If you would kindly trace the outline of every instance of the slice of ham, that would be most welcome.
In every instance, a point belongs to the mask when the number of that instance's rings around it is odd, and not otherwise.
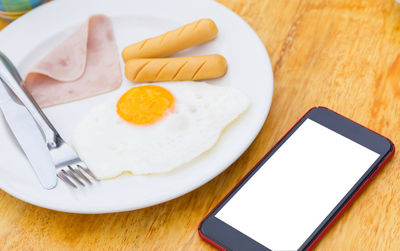
[[[122,79],[118,50],[116,44],[111,20],[107,17],[103,15],[96,15],[90,17],[80,28],[63,42],[46,55],[41,61],[36,64],[26,76],[24,83],[25,87],[32,95],[38,104],[42,107],[47,107],[74,101],[105,93],[116,89],[121,85]]]

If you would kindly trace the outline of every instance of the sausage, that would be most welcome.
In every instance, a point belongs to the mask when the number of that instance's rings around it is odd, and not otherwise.
[[[133,59],[127,61],[125,67],[125,75],[128,80],[139,82],[149,82],[172,81],[198,80],[221,77],[227,72],[227,63],[224,57],[217,54],[198,56],[189,57],[167,58],[155,58]]]
[[[187,24],[177,29],[165,33],[156,37],[150,38],[130,45],[124,48],[122,52],[122,57],[125,62],[134,58],[152,58],[165,57],[190,47],[212,40],[217,36],[218,30],[216,24],[210,19],[201,19],[195,22]]]

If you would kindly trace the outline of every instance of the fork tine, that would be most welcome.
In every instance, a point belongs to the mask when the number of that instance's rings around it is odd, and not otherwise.
[[[74,172],[69,169],[65,171],[69,177],[70,177],[78,183],[83,186],[85,186],[85,184],[78,179],[74,173]],[[67,167],[70,168],[70,166]]]
[[[87,173],[94,179],[97,181],[100,181],[91,171],[89,168],[84,165],[84,164],[81,163],[76,165]]]
[[[81,179],[85,180],[88,184],[92,184],[92,182],[77,168],[73,168],[72,166],[68,166],[71,171],[78,175]]]
[[[57,176],[66,183],[71,186],[77,189],[78,187],[72,182],[70,180],[65,174],[65,172],[66,171],[62,170],[61,171],[57,173]]]

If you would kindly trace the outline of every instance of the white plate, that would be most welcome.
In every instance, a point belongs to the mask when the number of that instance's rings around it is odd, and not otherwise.
[[[226,57],[228,64],[228,72],[224,77],[207,82],[221,86],[232,86],[240,90],[251,99],[251,106],[241,117],[226,129],[215,148],[186,165],[166,174],[143,176],[125,175],[114,180],[104,181],[87,188],[76,190],[71,189],[60,181],[54,190],[46,190],[41,187],[28,162],[13,137],[2,116],[0,116],[0,188],[10,194],[31,204],[60,211],[79,213],[102,213],[132,210],[154,205],[178,197],[195,189],[217,176],[236,160],[248,147],[261,129],[269,111],[273,90],[273,76],[268,55],[262,43],[256,34],[243,20],[228,9],[214,1],[202,0],[146,0],[57,0],[35,9],[12,23],[0,32],[0,48],[16,65],[23,76],[31,65],[66,37],[92,14],[103,13],[112,18],[119,51],[126,45],[164,32],[201,18],[212,18],[220,29],[216,39],[203,45],[185,51],[180,55],[196,55],[218,53]],[[90,107],[134,85],[125,79],[121,88],[114,92],[80,101],[45,109],[46,114],[66,141],[70,141],[75,123]]]

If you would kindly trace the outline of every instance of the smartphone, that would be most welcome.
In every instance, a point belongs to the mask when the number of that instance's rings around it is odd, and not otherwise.
[[[308,111],[293,127],[261,160],[208,215],[201,223],[199,227],[199,234],[206,241],[221,250],[307,250],[312,248],[355,198],[375,176],[383,165],[394,154],[394,145],[390,140],[326,108],[317,107]]]

